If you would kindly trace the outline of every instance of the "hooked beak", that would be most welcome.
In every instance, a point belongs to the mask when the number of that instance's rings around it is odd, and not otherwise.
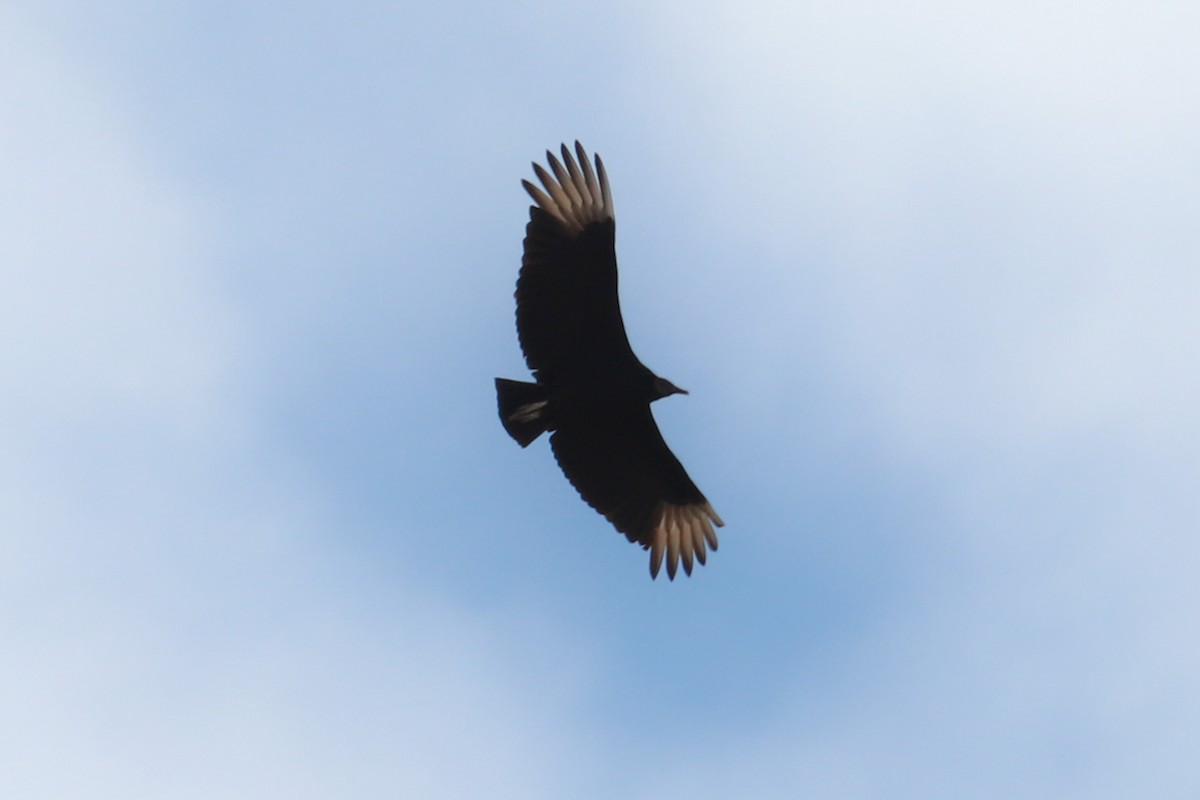
[[[672,394],[688,394],[687,390],[681,389],[666,379],[655,377],[655,399],[657,399],[668,396]]]

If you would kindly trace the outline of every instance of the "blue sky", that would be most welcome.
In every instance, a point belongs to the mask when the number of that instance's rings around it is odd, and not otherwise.
[[[483,797],[1194,798],[1200,791],[1200,583],[1200,321],[1199,11],[1187,3],[829,4],[739,3],[285,4],[16,2],[0,8],[0,262],[7,288],[0,298],[0,686],[0,783],[12,797]],[[691,579],[650,582],[645,557],[577,499],[542,442],[520,451],[495,418],[493,376],[523,377],[511,302],[528,202],[518,183],[546,148],[578,138],[605,157],[615,194],[624,315],[635,349],[651,368],[692,392],[656,405],[663,434],[726,521],[721,548]]]

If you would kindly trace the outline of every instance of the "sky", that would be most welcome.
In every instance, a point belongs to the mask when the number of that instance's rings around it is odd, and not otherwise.
[[[0,682],[0,791],[20,798],[879,798],[1194,798],[1200,795],[1200,498],[1200,98],[1200,10],[1190,3],[680,3],[15,2],[0,10]],[[650,581],[645,554],[578,500],[542,440],[521,451],[496,420],[493,377],[526,378],[513,326],[513,290],[529,201],[518,184],[545,150],[577,139],[603,156],[614,190],[625,326],[642,361],[692,394],[655,404],[666,439],[726,522],[719,551],[690,578]]]

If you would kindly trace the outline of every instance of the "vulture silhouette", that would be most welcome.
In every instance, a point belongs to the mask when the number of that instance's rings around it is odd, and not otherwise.
[[[505,430],[524,448],[545,431],[550,431],[550,445],[561,469],[585,501],[629,539],[650,552],[650,574],[656,578],[665,558],[668,576],[673,580],[680,562],[690,576],[695,560],[704,565],[708,548],[715,551],[719,543],[713,527],[724,524],[668,447],[652,416],[650,403],[671,394],[688,394],[642,365],[629,344],[619,306],[612,195],[602,161],[597,154],[594,169],[583,147],[575,142],[576,160],[564,143],[561,162],[547,150],[549,172],[535,162],[532,167],[543,188],[521,181],[533,200],[516,291],[516,325],[521,348],[536,383],[496,378],[499,414]]]

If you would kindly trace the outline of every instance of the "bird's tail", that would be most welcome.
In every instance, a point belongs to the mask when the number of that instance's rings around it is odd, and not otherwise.
[[[495,378],[500,418],[505,429],[522,447],[526,447],[549,428],[548,397],[544,387],[539,384]]]

